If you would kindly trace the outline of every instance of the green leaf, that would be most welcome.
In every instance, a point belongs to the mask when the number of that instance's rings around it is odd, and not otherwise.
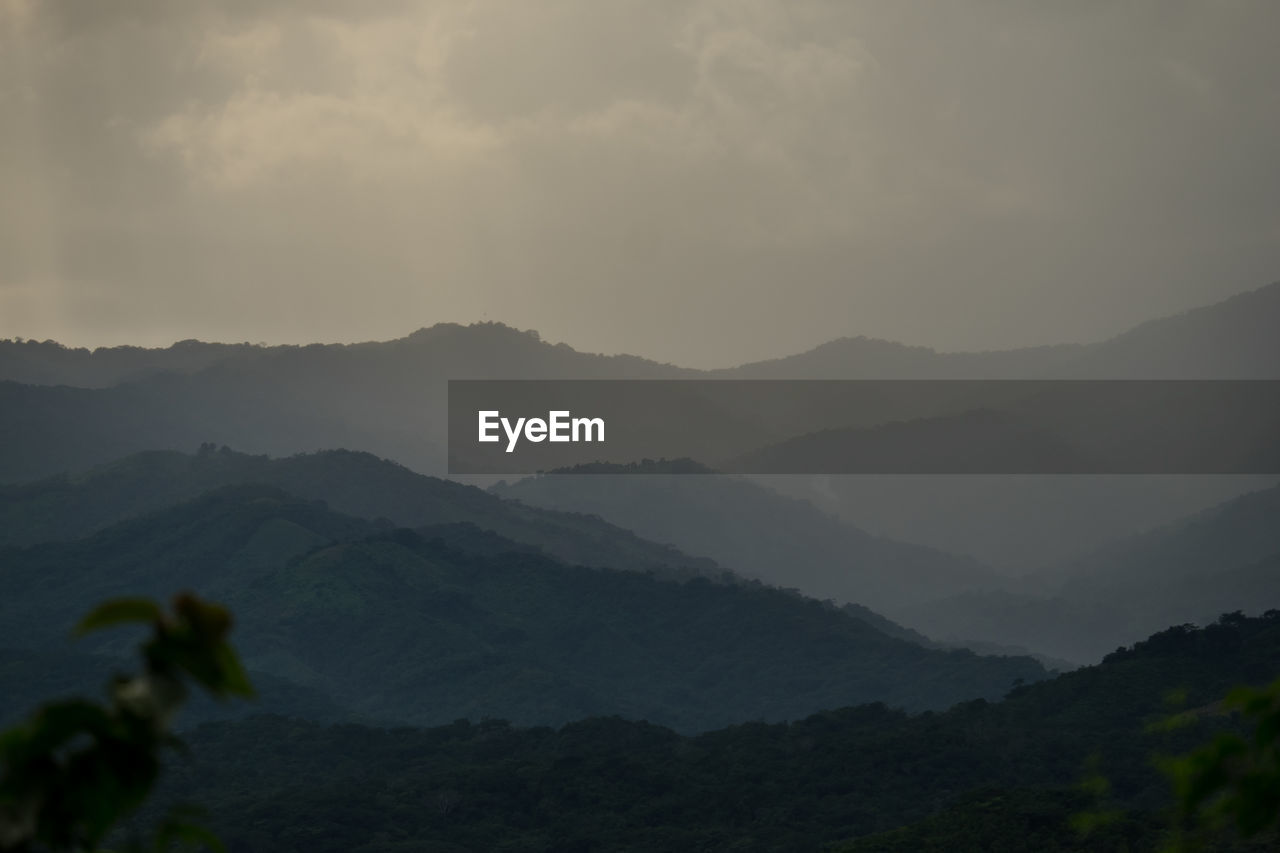
[[[255,695],[252,685],[234,649],[229,644],[221,643],[214,653],[222,675],[221,688],[226,694],[245,697],[251,697]]]
[[[162,612],[158,604],[149,599],[133,598],[112,600],[100,605],[83,618],[76,628],[76,634],[84,634],[92,631],[127,623],[153,623],[161,620]]]

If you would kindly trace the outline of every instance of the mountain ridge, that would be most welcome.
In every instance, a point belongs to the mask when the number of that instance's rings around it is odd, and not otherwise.
[[[528,353],[553,354],[561,366],[605,359],[610,373],[631,378],[691,376],[710,378],[879,378],[892,371],[900,378],[1085,378],[1113,374],[1102,362],[1108,359],[1126,359],[1134,371],[1143,367],[1131,364],[1145,346],[1167,347],[1170,336],[1186,340],[1187,333],[1201,328],[1193,357],[1204,358],[1208,342],[1230,347],[1240,342],[1239,324],[1255,332],[1266,332],[1280,312],[1280,280],[1208,304],[1147,320],[1097,343],[1056,343],[1003,349],[943,350],[860,334],[834,338],[803,351],[720,368],[691,368],[632,354],[579,351],[566,342],[546,343],[538,332],[488,320],[471,323],[442,322],[421,327],[399,338],[348,343],[266,344],[208,342],[190,339],[164,347],[69,347],[52,340],[0,340],[0,380],[81,387],[107,387],[165,372],[194,373],[226,363],[252,363],[273,355],[286,358],[300,352],[359,353],[382,347],[432,347],[460,344],[516,346]],[[1243,353],[1254,367],[1235,362],[1232,378],[1275,378],[1274,370],[1257,372],[1256,364],[1277,354],[1275,348],[1264,345],[1269,335],[1250,334],[1242,337],[1264,343]],[[1220,378],[1200,362],[1179,361],[1177,378]],[[87,371],[84,385],[68,381],[76,368]],[[1169,365],[1153,364],[1160,376],[1169,376]]]
[[[701,576],[717,581],[744,581],[746,577],[737,567],[681,551],[669,544],[649,540],[603,519],[599,513],[554,510],[504,499],[479,488],[424,475],[364,452],[332,451],[275,459],[206,446],[194,454],[156,450],[129,456],[71,477],[59,477],[17,486],[0,486],[0,549],[83,538],[109,526],[195,498],[213,489],[261,483],[310,500],[317,500],[339,512],[383,524],[425,529],[454,541],[487,537],[486,547],[493,549],[495,536],[504,540],[504,550],[528,550],[570,563],[639,571],[668,579],[684,580]],[[865,607],[855,604],[850,612],[893,636],[929,642]],[[776,586],[796,586],[786,578],[773,577]]]
[[[63,631],[93,602],[128,595],[162,596],[181,588],[224,603],[237,615],[236,642],[246,666],[324,693],[334,703],[366,719],[419,724],[497,716],[528,724],[561,723],[584,716],[618,714],[694,731],[751,719],[788,720],[820,707],[877,700],[920,711],[980,696],[997,699],[1018,679],[1043,679],[1046,670],[1030,658],[982,657],[967,651],[939,651],[898,639],[829,604],[760,585],[664,580],[640,572],[576,566],[536,553],[484,547],[461,550],[431,529],[421,532],[337,514],[319,501],[299,499],[275,487],[254,484],[223,487],[184,503],[124,521],[81,539],[2,551],[9,594],[0,605],[0,647],[60,646]],[[91,639],[90,652],[124,655],[133,633]]]
[[[936,635],[1030,646],[1044,653],[1079,661],[1095,660],[1112,649],[1165,625],[1202,621],[1227,607],[1253,614],[1280,607],[1280,507],[1280,485],[1246,494],[1150,530],[1128,536],[1029,580],[1025,589],[971,591],[926,605],[921,612],[902,615],[909,623],[914,619],[936,626]]]

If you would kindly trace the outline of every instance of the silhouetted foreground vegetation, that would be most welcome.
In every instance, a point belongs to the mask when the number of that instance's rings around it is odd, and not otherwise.
[[[1234,732],[1220,732],[1212,742],[1183,757],[1167,761],[1165,766],[1175,783],[1182,812],[1185,817],[1199,818],[1211,828],[1230,826],[1247,837],[1274,830],[1280,821],[1280,679],[1263,689],[1240,687],[1230,693],[1224,701],[1225,707],[1241,713],[1252,728],[1249,738]],[[1186,723],[1185,716],[1171,719],[1167,725],[1175,727]]]
[[[812,850],[843,842],[850,851],[963,850],[1156,850],[1168,841],[1175,822],[1173,789],[1151,759],[1186,752],[1214,735],[1242,728],[1215,703],[1233,683],[1267,681],[1280,667],[1280,612],[1254,619],[1231,615],[1204,629],[1171,628],[1099,665],[1014,690],[1004,702],[968,702],[943,713],[906,714],[878,704],[827,712],[790,724],[748,723],[688,738],[657,726],[614,718],[592,718],[557,728],[516,728],[497,720],[424,729],[383,729],[351,725],[331,726],[271,716],[202,726],[189,737],[196,758],[171,778],[166,794],[210,805],[216,826],[234,851],[529,850]],[[1169,718],[1171,694],[1181,700],[1183,726],[1152,725]],[[1216,836],[1213,849],[1252,849]]]
[[[80,622],[79,633],[131,623],[148,624],[151,634],[141,647],[143,670],[134,676],[117,675],[111,680],[106,704],[75,698],[42,705],[26,722],[0,734],[0,851],[52,850],[63,851],[94,850],[120,820],[141,806],[159,778],[163,754],[182,745],[170,732],[173,718],[188,696],[188,681],[218,698],[252,695],[252,688],[227,638],[232,619],[225,609],[185,593],[176,597],[170,614],[148,599],[122,599],[99,605]],[[168,850],[174,841],[217,846],[217,838],[189,819],[190,810],[175,806],[159,823],[153,847],[158,851]]]

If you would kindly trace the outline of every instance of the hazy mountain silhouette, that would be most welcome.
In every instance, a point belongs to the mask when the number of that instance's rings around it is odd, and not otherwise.
[[[64,350],[50,343],[5,343],[1,350],[0,408],[0,482],[22,481],[83,468],[144,449],[187,449],[205,441],[276,455],[337,447],[361,448],[431,474],[444,471],[444,387],[448,378],[660,378],[873,377],[877,378],[1063,376],[1275,376],[1280,369],[1272,329],[1280,325],[1279,283],[1182,316],[1148,324],[1103,344],[988,353],[939,354],[894,344],[834,342],[811,353],[731,371],[694,371],[630,356],[603,356],[580,352],[498,324],[438,325],[394,341],[343,345],[250,347],[185,343],[163,350]],[[1216,348],[1198,353],[1200,369],[1188,372],[1188,340]],[[21,384],[34,381],[57,381],[73,387]],[[116,378],[130,380],[111,387],[99,387]]]
[[[1088,347],[1071,344],[976,352],[939,352],[930,348],[861,336],[829,341],[803,353],[741,365],[711,372],[714,378],[756,379],[1014,379],[1042,377],[1078,358]]]
[[[1280,335],[1274,333],[1280,321],[1280,281],[1258,289],[1237,295],[1218,303],[1144,323],[1107,341],[1084,348],[1080,355],[1052,377],[1090,378],[1280,379]]]
[[[944,601],[934,602],[907,616],[930,625],[936,636],[1028,645],[1042,652],[1086,663],[1163,625],[1203,622],[1228,607],[1256,614],[1280,605],[1280,486],[1235,498],[1212,509],[1144,533],[1122,539],[1040,577],[1030,591],[969,591]]]
[[[602,519],[598,514],[560,511],[504,499],[478,488],[419,474],[367,453],[332,451],[276,459],[205,447],[195,454],[161,451],[139,453],[73,477],[58,477],[19,486],[0,486],[0,548],[78,539],[125,520],[173,506],[220,487],[249,484],[271,485],[306,499],[323,501],[332,510],[384,524],[415,528],[428,539],[440,539],[454,549],[491,556],[511,551],[538,552],[569,563],[638,571],[666,579],[682,580],[700,576],[718,581],[739,582],[750,573],[646,539]],[[889,635],[934,648],[944,647],[857,603],[847,603],[844,611]],[[687,468],[695,463],[656,463],[657,469]],[[991,650],[999,654],[1025,654],[1023,650]],[[924,555],[945,561],[945,555]]]
[[[728,471],[873,474],[948,471],[964,473],[1061,471],[1070,472],[1093,462],[1052,428],[1009,413],[987,409],[976,409],[943,416],[893,422],[877,426],[831,429],[805,434],[751,452],[724,463]]]
[[[893,638],[834,607],[758,585],[660,581],[642,573],[576,567],[534,553],[480,548],[464,551],[426,534],[355,519],[268,486],[235,486],[153,514],[119,523],[83,539],[4,551],[7,595],[0,604],[0,647],[56,647],[75,617],[93,602],[120,595],[162,595],[183,587],[228,604],[237,616],[237,644],[248,666],[320,691],[343,707],[374,719],[426,723],[496,716],[529,723],[556,723],[594,714],[618,714],[693,730],[753,719],[781,720],[805,715],[815,708],[875,700],[916,709],[946,707],[964,698],[1001,696],[1017,678],[1040,679],[1045,671],[1029,658],[986,658],[967,651],[942,652]],[[89,652],[121,653],[133,638],[123,635],[88,644]]]
[[[813,502],[820,508],[880,536],[917,543],[953,553],[969,554],[1005,574],[1016,575],[1045,570],[1065,561],[1078,559],[1118,538],[1165,524],[1248,492],[1273,486],[1278,478],[1264,475],[1082,475],[1069,477],[1046,475],[953,475],[765,476],[752,478],[784,494]]]
[[[978,352],[939,352],[929,348],[864,337],[845,338],[825,343],[806,352],[712,372],[725,378],[866,379],[1017,379],[1037,378],[1188,379],[1280,379],[1280,340],[1273,330],[1280,324],[1280,281],[1214,304],[1167,317],[1148,321],[1108,340],[1094,344],[1067,344]]]
[[[1212,574],[1215,570],[1234,568],[1280,552],[1280,487],[1273,487],[1237,497],[1212,508],[1147,532],[1129,537],[1099,549],[1088,557],[1066,563],[1052,573],[1064,581],[1064,590],[1092,588],[1108,584],[1157,584]]]
[[[0,482],[16,482],[85,468],[134,452],[157,449],[185,450],[206,441],[274,455],[342,447],[367,450],[422,471],[438,473],[445,469],[445,380],[452,378],[576,377],[675,378],[693,372],[628,356],[597,356],[542,342],[537,335],[496,324],[442,324],[390,342],[344,345],[281,346],[230,350],[230,357],[195,371],[185,371],[173,349],[155,352],[157,363],[174,368],[109,388],[37,386],[0,381],[0,432],[8,439],[0,449]],[[32,348],[33,359],[58,349],[45,344],[9,344],[10,349]],[[90,357],[84,385],[97,381]]]
[[[264,347],[250,344],[222,344],[188,340],[175,343],[166,348],[146,348],[134,346],[105,347],[94,349],[66,347],[54,341],[28,341],[0,340],[0,378],[25,384],[44,385],[65,385],[89,388],[104,388],[164,373],[191,373],[218,363],[259,354]]]
[[[754,473],[879,474],[1094,474],[1127,473],[1154,475],[1174,473],[1250,476],[1260,472],[1280,473],[1280,383],[1224,382],[1176,383],[1154,382],[1037,382],[985,382],[965,393],[974,400],[937,401],[940,414],[806,432],[715,464],[723,470]],[[877,408],[868,405],[865,417],[878,420]]]
[[[275,345],[225,344],[183,341],[166,348],[116,347],[94,349],[65,347],[53,341],[0,341],[0,379],[32,384],[99,388],[146,379],[159,373],[196,374],[219,366],[222,374],[248,374],[305,381],[317,370],[333,368],[335,385],[370,369],[410,365],[417,378],[665,378],[842,379],[1179,378],[1280,378],[1280,345],[1272,331],[1280,321],[1280,281],[1217,303],[1147,322],[1097,344],[1062,344],[1004,350],[949,352],[862,336],[836,339],[802,353],[717,370],[699,371],[628,355],[608,356],[577,351],[565,343],[550,345],[533,332],[517,330],[500,323],[436,324],[395,340],[354,344]]]
[[[35,384],[99,388],[148,379],[162,373],[195,374],[217,366],[224,375],[251,374],[306,381],[315,369],[326,368],[360,375],[371,367],[386,369],[407,364],[423,378],[482,377],[567,372],[583,377],[666,378],[698,372],[627,355],[608,356],[578,352],[566,345],[544,343],[536,332],[518,330],[501,323],[484,322],[465,326],[454,323],[442,323],[417,330],[403,338],[382,342],[296,345],[224,344],[188,340],[161,349],[126,346],[93,349],[66,347],[53,341],[0,341],[0,379]]]
[[[812,377],[1099,376],[1168,375],[1271,376],[1277,369],[1273,328],[1280,327],[1280,285],[1272,285],[1218,304],[1144,325],[1102,344],[987,353],[941,353],[877,342],[833,342],[810,353],[724,372],[696,372],[628,356],[605,357],[580,352],[498,324],[439,325],[387,343],[266,347],[208,345],[188,342],[166,349],[64,350],[52,344],[0,344],[0,377],[93,386],[128,377],[124,384],[99,388],[0,383],[0,482],[18,482],[87,468],[135,452],[154,449],[189,450],[206,441],[277,456],[336,447],[360,448],[428,473],[444,470],[443,394],[446,377]],[[864,529],[998,561],[1006,571],[1020,570],[1074,555],[1107,537],[1208,505],[1232,492],[1230,483],[1189,478],[1170,488],[1159,483],[1137,495],[1102,478],[1092,483],[989,479],[969,489],[922,479],[837,478],[813,482],[794,478],[777,487],[810,497]],[[1210,370],[1188,371],[1190,350]]]
[[[367,453],[332,451],[281,458],[248,455],[208,446],[193,455],[162,450],[136,454],[70,478],[59,477],[17,486],[0,486],[0,547],[79,538],[115,523],[194,498],[213,488],[243,484],[268,484],[309,500],[320,500],[339,513],[406,527],[467,523],[569,562],[656,573],[673,577],[718,576],[728,570],[706,558],[693,558],[668,546],[653,543],[593,516],[550,511],[503,500],[478,488],[420,474]]]
[[[670,476],[635,474],[575,474],[570,470],[492,486],[493,493],[549,509],[596,513],[647,538],[670,543],[688,553],[703,555],[769,583],[794,588],[816,597],[863,604],[893,617],[907,605],[934,600],[970,587],[997,584],[1000,579],[975,560],[873,536],[814,507],[811,503],[786,497],[747,479],[724,476]],[[913,627],[930,634],[929,624],[913,623]]]

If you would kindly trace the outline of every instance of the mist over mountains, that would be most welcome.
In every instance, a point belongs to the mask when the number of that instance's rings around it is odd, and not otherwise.
[[[707,556],[771,584],[797,588],[809,596],[862,604],[891,616],[905,608],[947,597],[963,589],[991,586],[999,577],[977,561],[914,545],[876,537],[815,508],[810,502],[783,497],[763,486],[740,478],[696,475],[668,476],[657,474],[574,474],[572,470],[492,486],[493,493],[535,506],[573,512],[592,512],[656,541],[668,542],[689,553]]]
[[[1081,661],[1094,660],[1160,625],[1199,624],[1228,608],[1257,614],[1278,607],[1280,594],[1280,486],[1240,496],[1212,508],[1146,532],[1124,538],[1055,567],[1021,589],[968,591],[950,600],[933,602],[926,612],[896,614],[909,622],[930,624],[937,636],[1026,643],[1048,654]]]
[[[337,512],[405,527],[466,523],[542,550],[565,561],[688,578],[699,575],[716,577],[726,570],[709,559],[692,558],[670,547],[658,545],[594,517],[548,511],[502,501],[476,488],[420,474],[367,453],[335,451],[277,459],[243,454],[207,445],[194,455],[159,450],[134,455],[69,478],[61,476],[18,486],[0,486],[0,546],[24,547],[51,541],[81,538],[111,525],[193,499],[211,490],[248,483],[269,485],[305,499],[323,501]]]
[[[547,508],[575,511],[591,508],[612,521],[695,554],[711,557],[775,584],[794,585],[807,595],[861,603],[935,639],[980,648],[984,642],[1084,664],[1170,624],[1201,623],[1231,609],[1256,614],[1280,605],[1280,523],[1280,486],[1251,493],[1140,535],[1131,535],[1032,575],[1010,578],[974,560],[869,535],[801,499],[789,498],[751,482],[735,478],[552,474],[492,487],[495,493]],[[792,538],[777,538],[777,530],[789,530]]]
[[[408,471],[377,473],[378,489],[355,485],[365,474],[353,474],[342,488],[321,489],[291,460],[246,463],[241,455],[205,455],[198,461],[163,455],[128,464],[125,480],[139,479],[137,512],[237,481],[271,482],[302,496],[322,497],[339,510],[415,526],[437,511],[431,523],[456,520],[443,506],[467,505],[467,520],[575,563],[667,570],[696,574],[729,569],[810,595],[869,607],[939,640],[994,643],[1083,662],[1164,625],[1159,616],[1185,612],[1172,604],[1130,624],[1114,614],[1088,644],[1069,643],[1048,628],[1062,619],[1028,620],[1022,629],[995,629],[997,602],[1051,594],[1053,590],[1011,578],[1083,558],[1092,549],[1275,481],[1267,478],[1155,478],[1117,488],[1115,478],[764,478],[756,483],[711,477],[550,477],[506,485],[500,493],[536,506],[602,516],[604,522],[545,515],[516,522],[511,511],[495,514],[478,507],[476,494],[437,480],[428,489]],[[136,452],[226,444],[251,454],[281,456],[333,447],[359,448],[429,474],[442,464],[443,390],[447,378],[510,378],[1043,377],[1274,377],[1280,365],[1273,326],[1280,324],[1280,283],[1178,316],[1149,322],[1102,344],[981,353],[946,353],[863,339],[835,341],[804,354],[723,371],[692,371],[635,357],[589,355],[498,324],[440,325],[385,343],[272,347],[185,342],[166,349],[67,350],[51,343],[0,342],[0,480],[15,482],[86,469]],[[39,535],[79,535],[123,517],[129,498],[86,509],[74,530],[49,531],[41,520],[16,520],[5,532],[31,545]],[[641,534],[631,551],[594,552],[580,532],[607,523]],[[360,456],[330,467],[367,468]],[[1186,367],[1190,345],[1199,353],[1194,371]],[[181,488],[166,479],[188,466]],[[110,479],[109,467],[92,475],[102,484]]]
[[[1028,379],[1032,378],[1081,379],[1272,379],[1280,375],[1280,346],[1271,330],[1280,314],[1280,281],[1213,304],[1171,316],[1150,320],[1098,344],[1062,344],[997,351],[942,353],[929,348],[864,337],[845,338],[822,344],[807,352],[716,372],[731,378],[881,379]]]
[[[1278,286],[1139,329],[1100,345],[949,355],[874,341],[838,341],[792,358],[713,373],[579,352],[500,325],[430,327],[397,341],[349,346],[265,347],[188,342],[163,350],[70,351],[49,343],[0,343],[0,567],[8,594],[0,602],[0,718],[12,719],[48,693],[92,692],[94,676],[126,659],[137,634],[121,632],[70,645],[65,632],[79,614],[99,600],[189,589],[227,604],[237,616],[236,641],[270,718],[198,703],[189,718],[203,753],[234,769],[238,738],[302,738],[339,768],[342,743],[383,731],[454,766],[453,788],[510,814],[513,803],[482,792],[491,742],[524,756],[519,778],[543,778],[539,803],[562,796],[544,761],[574,761],[573,778],[593,779],[595,760],[643,774],[670,799],[709,795],[680,756],[740,749],[760,772],[791,778],[809,750],[850,749],[909,767],[925,744],[939,785],[928,803],[902,799],[906,777],[879,773],[898,793],[880,798],[876,818],[808,805],[818,817],[769,830],[780,850],[800,838],[851,841],[849,851],[968,837],[979,812],[986,832],[1008,834],[1028,811],[1048,815],[1037,826],[1046,843],[1065,836],[1086,799],[1065,789],[1087,745],[1105,744],[1127,814],[1116,838],[1153,838],[1157,797],[1136,723],[1151,716],[1152,691],[1205,697],[1232,679],[1272,672],[1280,578],[1280,489],[1270,477],[747,477],[711,473],[697,459],[594,466],[489,484],[487,489],[439,478],[445,380],[464,377],[689,378],[781,377],[800,369],[838,376],[949,377],[1179,376],[1188,339],[1221,351],[1206,370],[1219,377],[1273,377],[1272,344],[1259,325],[1276,314]],[[306,824],[315,788],[285,778],[303,759],[275,750],[255,779],[257,801]],[[247,808],[214,772],[170,783],[242,813]],[[967,441],[955,424],[987,415],[968,411],[908,422],[909,429],[941,429],[939,443]],[[666,817],[665,838],[734,838],[734,830]],[[557,808],[592,838],[613,837],[582,814],[576,793]],[[365,762],[410,790],[412,772],[380,752]],[[344,772],[332,777],[336,815],[362,801]],[[998,809],[972,801],[975,779],[1009,787]],[[997,767],[983,757],[997,729],[1019,759]],[[493,836],[467,811],[455,824],[469,844]],[[1080,428],[1089,414],[1065,408],[1041,426]],[[755,784],[726,770],[718,778],[758,801]],[[587,752],[569,745],[580,732],[600,732]],[[254,824],[290,847],[266,812]],[[535,797],[519,784],[503,783],[504,797]],[[1275,452],[1267,437],[1235,452]],[[361,805],[381,822],[393,805]],[[225,831],[245,849],[258,849],[231,825]],[[444,838],[451,831],[435,825],[411,831]]]
[[[536,333],[521,332],[496,322],[463,326],[447,323],[425,328],[397,340],[378,343],[280,346],[182,341],[162,350],[137,347],[67,348],[53,341],[0,341],[0,378],[25,384],[101,388],[146,379],[160,373],[199,374],[218,364],[233,373],[255,372],[302,380],[309,366],[339,368],[336,382],[369,369],[409,363],[422,379],[502,377],[649,378],[860,379],[1010,379],[1015,378],[1272,379],[1280,375],[1280,346],[1272,333],[1280,311],[1280,281],[1208,306],[1146,322],[1097,345],[1066,344],[981,352],[939,352],[929,348],[864,337],[835,339],[803,353],[716,370],[682,368],[629,355],[601,355],[579,352],[568,345],[543,343]]]
[[[929,648],[892,635],[859,614],[730,576],[706,560],[692,559],[591,519],[525,508],[465,486],[421,477],[373,460],[338,453],[271,462],[215,452],[214,459],[153,457],[130,460],[75,484],[57,481],[0,495],[6,528],[42,521],[44,544],[0,549],[9,595],[0,607],[0,649],[58,647],[68,625],[94,601],[130,595],[162,596],[181,588],[227,603],[238,616],[237,643],[249,667],[324,698],[316,713],[332,718],[334,706],[360,719],[421,724],[497,716],[527,724],[559,724],[585,716],[619,714],[692,732],[747,719],[792,720],[812,709],[881,700],[913,709],[943,708],[968,697],[1000,698],[1015,682],[1043,679],[1046,670],[1027,657],[992,657]],[[397,501],[415,528],[335,513],[323,501],[299,499],[271,485],[231,485],[185,500],[182,493],[207,487],[219,478],[277,479],[376,513],[379,501]],[[120,656],[129,645],[118,637],[87,651]],[[120,506],[119,497],[144,492],[154,509]],[[592,554],[600,567],[586,568],[551,555]],[[276,690],[284,709],[304,703],[295,693]],[[384,487],[402,477],[399,492]]]
[[[1280,283],[1187,314],[1143,325],[1108,342],[1091,346],[975,354],[939,354],[894,344],[835,343],[787,361],[718,372],[693,371],[629,356],[598,356],[542,342],[537,335],[494,324],[472,326],[440,325],[385,343],[260,348],[187,343],[160,351],[124,350],[69,351],[51,344],[3,342],[0,354],[0,431],[10,439],[0,450],[0,482],[22,481],[99,464],[141,449],[190,449],[208,440],[247,452],[277,455],[337,447],[360,448],[430,474],[444,470],[444,389],[446,379],[485,378],[827,378],[1007,378],[1011,376],[1061,378],[1276,378],[1280,357],[1271,329],[1280,318]],[[1188,343],[1205,347],[1194,371],[1186,368]],[[1049,351],[1065,359],[1052,365],[1040,358]]]
[[[0,758],[0,853],[203,850],[245,853],[1253,853],[1280,850],[1280,334],[1280,4],[720,0],[383,0],[303,2],[0,0]]]

